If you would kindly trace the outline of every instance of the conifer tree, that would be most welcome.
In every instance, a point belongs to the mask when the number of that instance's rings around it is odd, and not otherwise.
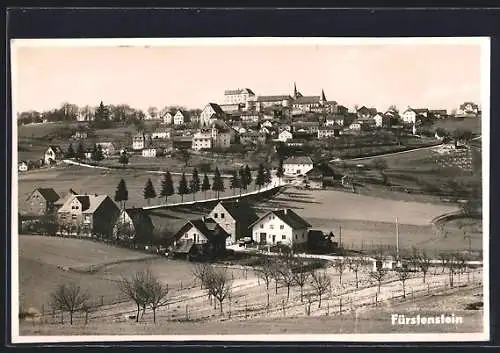
[[[233,191],[233,195],[235,194],[235,190],[239,188],[240,190],[240,195],[241,193],[241,182],[238,175],[238,171],[236,170],[234,170],[231,178],[230,185],[230,186]]]
[[[81,141],[78,145],[75,157],[80,160],[86,159],[85,158],[85,150],[83,145]]]
[[[218,168],[216,167],[214,174],[212,186],[212,190],[216,192],[217,198],[218,200],[221,192],[225,190],[225,188],[224,183]]]
[[[239,170],[240,186],[242,189],[247,190],[248,185],[247,176],[246,172],[244,167],[242,165]]]
[[[183,202],[183,199],[184,195],[189,193],[189,191],[186,178],[185,173],[183,173],[179,182],[178,193],[180,196],[181,194],[181,202]]]
[[[284,160],[280,159],[278,168],[277,169],[276,175],[279,179],[280,183],[281,181],[282,176],[283,178],[284,172],[283,161]]]
[[[65,155],[66,158],[73,158],[75,157],[75,153],[72,145],[71,142],[68,147],[68,149]]]
[[[128,191],[124,179],[121,179],[119,183],[115,192],[115,195],[114,200],[121,203],[122,209],[125,209],[125,204],[128,199]]]
[[[265,170],[263,164],[259,164],[258,170],[256,178],[255,183],[259,188],[260,191],[261,187],[265,184]]]
[[[147,200],[148,206],[150,203],[150,199],[154,198],[157,196],[152,182],[151,179],[148,179],[148,181],[146,183],[143,194],[145,199]]]
[[[195,199],[195,195],[199,190],[200,192],[200,181],[198,171],[196,168],[194,168],[191,181],[190,180],[190,185],[189,190],[193,195],[193,202]]]
[[[161,183],[161,188],[160,197],[165,197],[165,203],[168,203],[168,197],[174,194],[174,188],[172,179],[171,175],[169,171],[166,171],[166,172],[163,179]]]
[[[204,193],[205,200],[206,198],[206,193],[208,189],[209,191],[211,187],[209,179],[206,173],[204,173],[204,176],[203,181],[201,187],[201,189]]]
[[[251,171],[248,165],[246,165],[245,168],[246,179],[247,185],[251,185],[251,184],[253,180],[252,176]]]

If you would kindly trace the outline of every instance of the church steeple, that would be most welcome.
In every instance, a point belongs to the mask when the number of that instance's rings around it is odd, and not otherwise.
[[[293,97],[295,99],[297,99],[298,95],[298,92],[296,86],[296,82],[294,82],[294,86]]]
[[[322,88],[320,99],[320,103],[322,103],[322,104],[326,102],[326,97],[323,89]]]

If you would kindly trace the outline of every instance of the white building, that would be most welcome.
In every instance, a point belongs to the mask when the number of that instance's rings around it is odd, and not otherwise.
[[[170,125],[173,123],[173,117],[171,113],[170,112],[166,112],[162,117],[162,120],[163,124]]]
[[[115,150],[116,151],[114,146],[113,143],[109,142],[98,142],[96,145],[100,146],[103,152],[103,154],[106,158],[115,154]]]
[[[180,110],[179,109],[175,115],[174,114],[173,120],[173,124],[176,125],[182,125],[186,123],[187,121],[185,120],[187,120],[184,113]]]
[[[50,145],[44,154],[44,162],[47,166],[48,165],[52,162],[52,163],[57,161],[58,160],[62,159],[64,154],[60,146],[54,145]]]
[[[282,142],[286,142],[293,139],[293,135],[290,131],[286,130],[284,130],[280,132],[278,136],[278,140]]]
[[[417,112],[413,109],[411,108],[409,108],[403,112],[401,116],[402,119],[404,123],[409,124],[416,124],[417,120],[417,116],[418,116]]]
[[[304,248],[307,246],[308,238],[308,233],[311,225],[290,209],[284,209],[280,210],[270,211],[250,225],[253,240],[262,245],[274,245],[281,244],[296,248]]]
[[[342,116],[330,116],[326,118],[325,122],[325,126],[343,126],[345,118]]]
[[[324,126],[326,127],[319,128],[317,132],[317,138],[320,139],[333,137],[338,136],[341,134],[342,129],[338,127],[328,126]]]
[[[375,121],[375,126],[378,127],[386,127],[390,125],[390,123],[391,117],[383,114],[381,113],[377,113],[373,118]]]
[[[20,172],[24,172],[28,171],[28,166],[27,162],[23,161],[21,161],[20,163],[19,161],[18,167],[18,171]]]
[[[240,117],[241,121],[246,123],[248,122],[257,123],[260,119],[260,115],[258,114],[260,113],[248,111],[250,112],[243,112]]]
[[[151,158],[152,157],[156,157],[157,153],[157,149],[155,148],[146,148],[142,150],[142,155],[143,157],[147,157]]]
[[[284,174],[289,175],[305,175],[309,171],[313,169],[313,163],[312,159],[308,156],[302,156],[298,157],[291,157],[287,159],[283,162]]]
[[[132,148],[135,152],[136,151],[144,149],[145,145],[145,137],[143,134],[139,134],[135,136],[134,135],[133,140]]]
[[[167,139],[171,137],[171,133],[170,130],[162,129],[154,131],[151,136],[152,138],[153,139]]]
[[[192,150],[198,151],[200,150],[207,149],[211,149],[212,147],[212,135],[211,131],[201,131],[194,134],[192,140]]]
[[[208,103],[204,108],[200,115],[199,122],[200,126],[202,127],[206,127],[211,126],[212,123],[217,120],[223,120],[225,116],[225,114],[221,107],[217,104],[213,103]]]
[[[255,96],[254,92],[251,89],[247,88],[239,88],[241,89],[226,90],[224,93],[224,104],[246,104],[249,100],[254,98]]]

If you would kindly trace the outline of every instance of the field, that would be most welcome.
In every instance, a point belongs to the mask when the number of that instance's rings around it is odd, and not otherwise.
[[[454,119],[450,119],[436,120],[432,126],[433,129],[441,128],[448,132],[452,132],[457,129],[462,130],[468,130],[475,134],[481,134],[481,118],[458,118]]]
[[[20,236],[21,259],[20,264],[20,285],[23,308],[36,308],[40,312],[41,304],[46,306],[50,293],[56,285],[71,280],[78,281],[83,288],[89,290],[96,306],[89,315],[90,325],[83,327],[83,315],[77,314],[75,320],[78,333],[112,334],[129,332],[140,333],[144,329],[163,334],[212,333],[214,326],[205,324],[207,319],[217,327],[227,320],[243,326],[248,322],[252,333],[264,333],[277,332],[265,325],[258,328],[254,323],[274,319],[287,330],[283,332],[326,333],[319,323],[326,319],[332,332],[345,332],[346,327],[338,326],[338,320],[328,320],[326,316],[336,317],[349,316],[356,312],[365,324],[361,324],[353,332],[387,332],[387,323],[380,322],[392,310],[405,313],[415,312],[419,300],[424,299],[428,306],[421,308],[429,313],[454,310],[456,315],[462,314],[472,322],[466,328],[475,331],[480,330],[479,311],[472,314],[465,310],[465,305],[471,302],[470,296],[455,297],[447,300],[442,299],[450,290],[447,281],[448,274],[437,267],[431,269],[424,284],[420,274],[413,274],[406,284],[407,297],[403,298],[402,286],[393,272],[383,281],[381,292],[377,295],[376,284],[369,280],[366,269],[359,273],[359,289],[355,289],[355,275],[351,272],[345,272],[342,277],[342,285],[337,271],[330,267],[326,271],[332,282],[331,292],[325,294],[321,306],[308,283],[304,288],[304,298],[311,298],[310,315],[306,315],[307,299],[301,304],[299,287],[292,287],[288,300],[286,288],[280,283],[276,289],[273,281],[269,289],[270,307],[266,307],[267,292],[263,281],[256,278],[253,271],[242,268],[229,269],[232,282],[231,296],[224,304],[222,317],[219,308],[210,305],[205,290],[201,289],[191,274],[192,263],[162,259],[147,259],[117,263],[106,261],[129,257],[119,249],[114,249],[89,241],[78,241],[74,244],[75,240],[42,237],[37,239],[32,237]],[[157,313],[158,326],[145,324],[153,319],[149,311],[137,326],[132,325],[128,316],[134,313],[134,305],[119,295],[115,282],[124,274],[130,274],[146,268],[151,269],[162,282],[169,284],[169,304]],[[69,330],[58,325],[59,315],[52,317],[46,308],[44,319],[48,324],[35,323],[21,326],[22,333],[42,333],[57,334]],[[73,260],[67,260],[73,255],[87,257],[86,264],[100,265],[96,271],[85,273],[79,272],[72,278],[68,277],[75,271],[64,271],[52,264],[56,263],[69,265],[73,264]],[[450,291],[465,291],[480,287],[482,271],[478,269],[455,278],[456,289]],[[33,272],[33,268],[26,268],[26,255],[38,250],[39,257],[31,260],[38,263],[38,272]],[[101,260],[95,254],[104,251],[109,252],[106,260]],[[30,281],[23,279],[24,270],[31,275]],[[447,326],[443,331],[453,332],[458,328]],[[205,329],[193,331],[203,321]],[[51,272],[42,274],[43,266],[52,266],[45,269]],[[295,326],[287,320],[295,317]],[[216,333],[229,333],[225,328]],[[100,296],[104,305],[98,306]],[[318,323],[311,328],[308,323]],[[129,329],[119,330],[129,324]],[[96,331],[97,326],[102,327],[101,331]],[[475,301],[482,301],[478,296]]]
[[[117,170],[103,170],[74,166],[64,166],[55,168],[35,170],[23,174],[19,174],[18,181],[18,192],[19,208],[22,209],[25,200],[34,189],[38,187],[53,187],[57,193],[65,193],[71,188],[79,193],[98,194],[106,194],[113,199],[116,188],[121,178],[125,180],[127,186],[129,198],[127,203],[127,207],[140,207],[148,205],[147,201],[143,198],[143,191],[148,178],[151,178],[157,194],[160,194],[161,186],[161,182],[163,175],[155,173],[147,173],[143,171]],[[234,191],[230,189],[229,181],[226,178],[225,183],[226,191],[220,193],[220,196],[232,196]],[[168,203],[181,202],[181,197],[177,194],[168,197]],[[150,201],[151,205],[165,204],[165,199],[158,197]],[[178,183],[180,176],[176,175],[172,175],[175,190],[177,191]],[[204,199],[204,192],[199,192],[194,196],[198,199]],[[212,191],[208,191],[206,195],[208,199],[216,196]],[[184,196],[184,200],[193,200],[192,193]],[[251,186],[248,191],[253,191],[255,186]],[[187,177],[189,183],[190,177]]]

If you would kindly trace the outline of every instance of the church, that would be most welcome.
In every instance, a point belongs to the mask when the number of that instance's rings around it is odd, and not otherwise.
[[[331,102],[327,101],[323,88],[321,92],[320,96],[304,96],[298,91],[295,82],[294,87],[292,106],[293,112],[299,113],[310,112],[323,112],[330,111],[333,105],[333,108],[338,102]]]

